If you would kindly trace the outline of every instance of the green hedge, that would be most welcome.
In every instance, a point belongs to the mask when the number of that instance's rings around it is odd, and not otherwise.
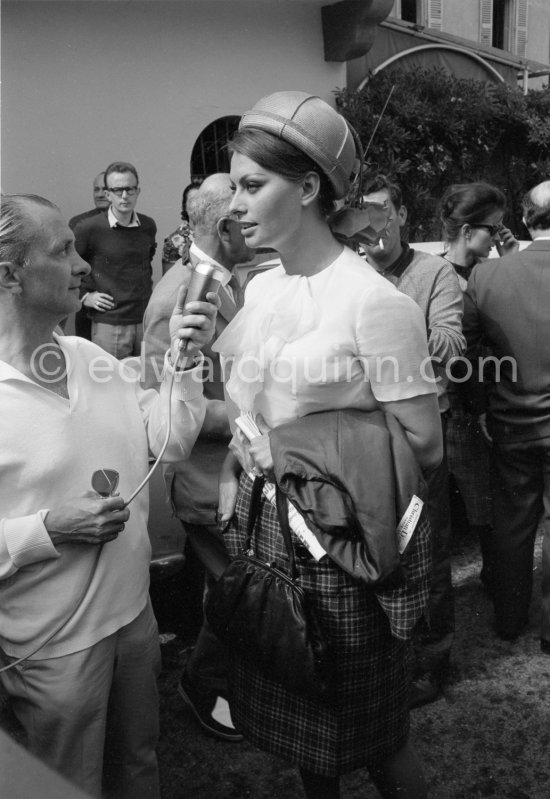
[[[409,237],[411,241],[440,239],[441,233],[438,218],[439,198],[450,183],[484,180],[499,186],[506,194],[509,206],[505,220],[520,239],[528,237],[521,220],[520,200],[523,192],[540,181],[550,178],[550,87],[523,95],[521,90],[507,85],[455,78],[444,70],[431,68],[414,72],[388,71],[372,76],[361,91],[337,89],[335,93],[337,107],[355,127],[365,147],[369,141],[392,88],[393,92],[367,154],[368,171],[382,171],[401,185],[409,214]]]

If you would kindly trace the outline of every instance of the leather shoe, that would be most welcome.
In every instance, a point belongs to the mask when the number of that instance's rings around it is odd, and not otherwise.
[[[232,742],[241,742],[244,736],[236,730],[232,722],[228,703],[225,698],[213,692],[199,692],[192,685],[184,671],[178,686],[178,693],[189,708],[202,728],[209,734],[221,740]]]
[[[428,672],[418,676],[411,681],[409,699],[409,708],[411,709],[420,707],[436,701],[442,694],[442,681],[436,677],[433,673]]]
[[[540,640],[540,648],[542,653],[550,655],[550,641],[546,639],[542,638]]]

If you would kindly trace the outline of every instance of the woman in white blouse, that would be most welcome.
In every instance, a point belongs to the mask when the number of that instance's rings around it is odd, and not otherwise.
[[[215,348],[233,362],[227,392],[240,412],[251,412],[265,434],[250,442],[236,432],[220,483],[220,523],[230,522],[236,507],[237,524],[230,525],[225,537],[231,554],[238,552],[250,498],[250,470],[273,476],[268,429],[316,411],[346,408],[391,411],[400,422],[420,465],[426,470],[440,463],[442,451],[436,394],[427,349],[426,330],[419,308],[334,237],[327,221],[336,201],[347,196],[357,156],[353,136],[345,120],[323,101],[302,92],[280,92],[262,99],[243,116],[239,130],[230,145],[232,181],[236,190],[232,206],[249,248],[270,247],[280,254],[280,265],[254,279],[248,286],[245,306],[218,340]],[[231,710],[237,726],[255,744],[298,765],[308,798],[339,797],[339,775],[365,765],[383,797],[423,799],[426,790],[420,764],[408,740],[406,645],[393,637],[369,587],[352,579],[332,563],[312,561],[301,565],[315,591],[339,596],[333,622],[338,626],[338,699],[332,703],[296,696],[259,674],[251,663],[236,662]],[[261,556],[269,559],[274,553],[277,523],[274,509],[265,502],[256,535]]]

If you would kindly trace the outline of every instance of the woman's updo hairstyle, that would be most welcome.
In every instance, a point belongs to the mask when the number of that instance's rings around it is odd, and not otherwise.
[[[349,192],[354,171],[357,167],[356,147],[353,134],[346,120],[322,99],[299,91],[285,91],[272,94],[260,99],[251,110],[244,113],[237,132],[228,146],[230,152],[237,152],[250,158],[265,168],[291,180],[298,181],[312,170],[321,176],[320,202],[322,211],[325,215],[333,210],[335,201],[344,198]]]
[[[499,189],[492,185],[484,182],[474,182],[463,184],[453,184],[445,192],[441,201],[440,219],[443,227],[443,236],[445,241],[452,243],[458,239],[463,224],[477,224],[482,223],[486,220],[487,216],[496,210],[504,210],[506,206],[506,200],[504,195]]]
[[[311,170],[317,173],[320,179],[319,206],[322,214],[327,217],[334,209],[336,199],[334,189],[326,175],[322,172],[314,161],[295,147],[267,132],[253,128],[237,131],[227,146],[230,153],[236,152],[249,158],[265,169],[275,173],[293,182],[300,182]]]

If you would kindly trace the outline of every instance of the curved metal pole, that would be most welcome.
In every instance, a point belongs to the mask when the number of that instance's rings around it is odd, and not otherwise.
[[[434,43],[413,47],[395,54],[379,65],[372,71],[372,75],[375,75],[379,72],[405,56],[418,53],[427,50],[448,50],[462,54],[467,56],[478,62],[498,80],[505,83],[505,80],[499,72],[482,58],[466,49],[451,45],[439,44]],[[369,75],[363,79],[356,89],[358,91],[362,90],[369,80],[371,76]]]

